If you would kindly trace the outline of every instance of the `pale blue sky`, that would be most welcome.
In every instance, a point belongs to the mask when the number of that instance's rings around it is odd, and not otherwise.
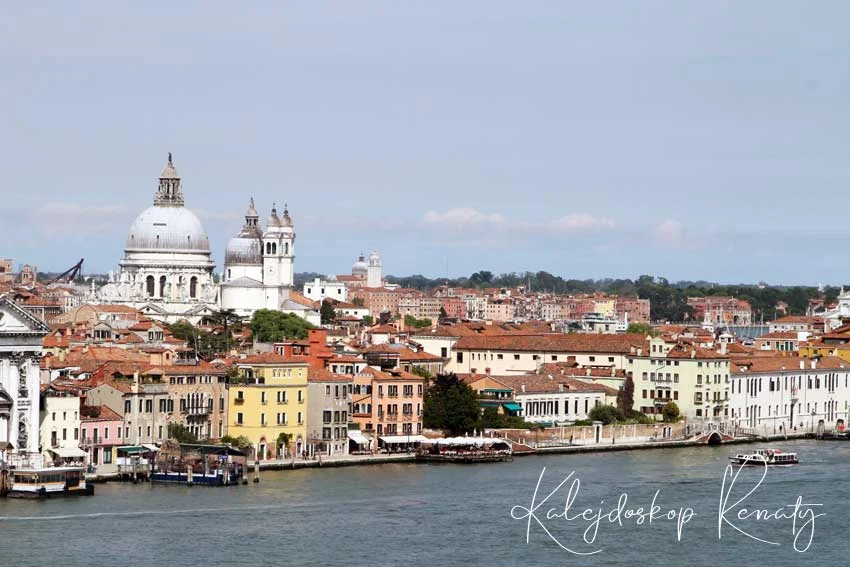
[[[3,170],[0,256],[62,270],[85,256],[88,272],[116,267],[131,220],[152,202],[157,176],[170,150],[183,179],[187,204],[203,218],[220,271],[226,239],[239,230],[249,196],[254,196],[263,219],[273,202],[288,203],[298,231],[296,270],[345,274],[360,251],[381,250],[387,273],[434,276],[543,269],[569,277],[635,277],[642,273],[727,282],[824,283],[850,280],[844,212],[850,205],[850,38],[846,31],[850,5],[845,2],[486,2],[81,2],[8,4],[0,23],[0,166]]]

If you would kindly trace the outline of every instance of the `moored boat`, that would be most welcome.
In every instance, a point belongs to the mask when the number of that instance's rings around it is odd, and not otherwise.
[[[789,466],[799,464],[797,453],[785,453],[779,450],[767,449],[763,449],[748,453],[744,453],[735,455],[729,457],[731,463],[743,466]]]
[[[474,463],[512,461],[512,452],[510,443],[503,439],[493,438],[456,437],[458,438],[438,439],[427,440],[417,452],[416,459],[420,461],[433,462]]]
[[[26,469],[14,469],[8,471],[5,496],[12,498],[51,498],[94,494],[94,485],[85,483],[85,467],[56,467],[54,468]]]

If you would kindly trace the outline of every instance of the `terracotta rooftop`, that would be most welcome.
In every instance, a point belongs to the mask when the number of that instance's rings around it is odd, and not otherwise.
[[[643,349],[644,354],[648,352],[648,344],[645,337],[640,334],[587,334],[576,333],[568,334],[525,335],[505,336],[466,336],[459,339],[455,346],[455,350],[490,350],[536,352],[543,352],[610,353],[629,354],[633,348]]]

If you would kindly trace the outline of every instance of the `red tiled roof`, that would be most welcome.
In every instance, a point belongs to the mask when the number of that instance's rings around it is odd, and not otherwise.
[[[353,377],[349,375],[336,374],[324,369],[312,368],[308,371],[308,382],[353,382]]]
[[[468,336],[460,338],[455,345],[455,350],[491,350],[537,352],[555,352],[612,353],[629,354],[633,348],[639,348],[648,353],[646,337],[640,334],[574,334],[521,335],[495,336]]]

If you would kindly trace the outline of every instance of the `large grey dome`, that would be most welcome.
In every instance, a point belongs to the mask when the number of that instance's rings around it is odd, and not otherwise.
[[[256,237],[245,234],[241,234],[230,239],[226,248],[224,262],[226,266],[237,265],[262,265],[263,261],[260,240]]]
[[[125,247],[127,251],[174,251],[210,254],[209,240],[200,220],[192,211],[181,206],[159,206],[155,205],[148,208],[141,213],[132,224],[128,235]]]

